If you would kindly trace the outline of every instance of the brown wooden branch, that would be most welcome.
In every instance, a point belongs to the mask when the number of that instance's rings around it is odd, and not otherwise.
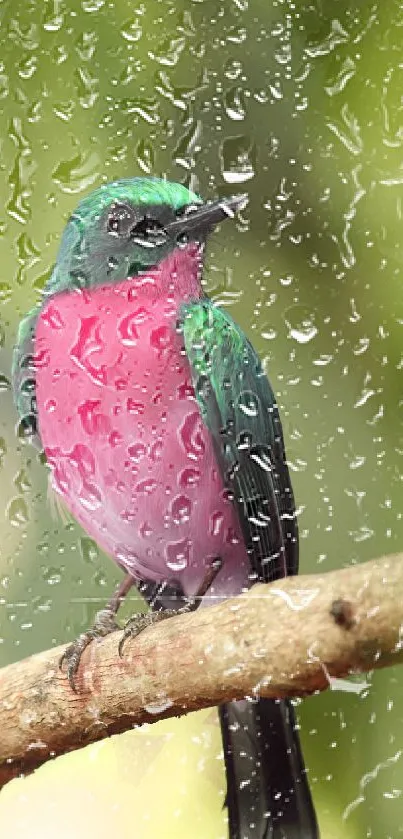
[[[293,577],[266,585],[257,585],[249,593],[191,614],[172,618],[146,630],[128,644],[122,661],[117,655],[118,633],[89,646],[83,656],[77,680],[77,693],[73,693],[58,663],[64,648],[52,649],[7,667],[0,672],[0,786],[16,775],[29,772],[50,758],[138,725],[250,695],[270,697],[300,696],[327,689],[333,678],[398,663],[403,660],[403,553],[321,575]]]

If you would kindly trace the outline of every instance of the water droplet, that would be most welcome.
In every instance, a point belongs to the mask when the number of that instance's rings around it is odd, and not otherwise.
[[[94,579],[95,584],[101,587],[105,587],[107,583],[107,578],[105,572],[102,570],[98,569],[94,575],[93,579]]]
[[[83,370],[87,373],[91,380],[106,385],[107,373],[104,365],[97,367],[93,364],[92,358],[94,354],[97,356],[105,349],[105,341],[101,336],[102,322],[96,314],[86,318],[81,318],[80,328],[78,338],[74,346],[71,347],[70,354],[70,358]]]
[[[177,398],[182,400],[183,399],[188,399],[194,397],[194,390],[193,385],[187,380],[181,384],[177,389]]]
[[[191,515],[192,507],[192,503],[190,499],[184,495],[177,495],[172,501],[170,507],[170,513],[174,522],[177,524],[180,524],[189,521]]]
[[[12,288],[10,284],[4,282],[0,282],[0,302],[5,303],[9,302],[12,296]]]
[[[105,0],[82,0],[82,7],[84,11],[90,13],[99,11],[105,4]]]
[[[251,447],[253,439],[252,435],[248,431],[243,431],[237,436],[236,444],[238,451],[248,451]],[[225,444],[225,448],[227,448],[227,444]],[[231,449],[229,446],[229,452]]]
[[[85,109],[91,108],[95,103],[98,97],[99,93],[98,91],[99,83],[97,76],[91,72],[87,66],[77,66],[74,73],[75,87],[80,105]],[[96,154],[92,157],[98,164],[99,158]],[[88,165],[87,161],[85,161],[85,168],[87,169]]]
[[[95,458],[93,453],[89,447],[83,444],[76,444],[67,457],[68,461],[74,468],[78,470],[79,474],[84,478],[92,477],[95,473]],[[59,452],[59,458],[61,453]]]
[[[130,523],[134,521],[136,517],[136,513],[134,510],[130,509],[124,509],[120,514],[120,518],[124,521],[128,523]]]
[[[103,505],[104,501],[103,497],[98,487],[91,482],[85,481],[79,495],[79,499],[82,506],[89,511],[94,511],[98,509]]]
[[[170,346],[172,338],[172,333],[170,329],[166,326],[161,326],[151,332],[150,339],[150,343],[153,348],[160,352],[166,350]]]
[[[229,544],[234,545],[239,544],[239,538],[234,528],[230,527],[229,527],[226,534],[225,541]]]
[[[0,99],[6,99],[9,93],[9,80],[7,75],[2,72],[0,74]],[[2,69],[4,69],[3,66]]]
[[[150,313],[146,308],[142,306],[138,308],[133,312],[133,317],[135,324],[139,325],[147,321],[152,317]]]
[[[242,88],[238,86],[234,86],[228,90],[225,96],[225,109],[229,118],[235,121],[241,121],[245,119],[246,111],[244,97],[244,92]]]
[[[16,497],[9,502],[6,510],[6,514],[11,524],[15,527],[25,526],[29,520],[29,514],[28,507],[23,497]]]
[[[44,556],[48,555],[50,550],[50,546],[48,542],[44,539],[44,540],[38,543],[37,546],[37,550],[39,554]]]
[[[49,413],[53,413],[56,410],[57,406],[57,401],[54,399],[49,399],[45,401],[44,406],[45,410]]]
[[[125,22],[120,30],[123,38],[130,43],[136,42],[140,40],[142,35],[142,28],[138,17],[133,17]]]
[[[32,361],[34,366],[36,370],[40,368],[48,368],[50,361],[50,354],[49,350],[45,348],[37,351],[33,357]],[[24,360],[28,365],[30,362],[28,356]],[[33,388],[35,388],[34,380],[29,380],[28,379],[29,383],[33,382]]]
[[[80,193],[92,186],[99,177],[99,169],[100,159],[98,153],[92,151],[85,153],[80,153],[71,159],[61,161],[53,171],[52,175],[54,180],[63,192],[70,194]],[[82,95],[83,105],[86,100],[86,95],[89,93],[92,98],[92,91],[85,91],[84,79],[80,78],[83,83]]]
[[[314,319],[314,314],[304,307],[296,305],[288,309],[284,318],[289,331],[289,336],[300,344],[304,344],[310,342],[318,333],[318,329],[315,324]]]
[[[180,473],[179,478],[179,484],[182,488],[193,487],[198,485],[201,478],[201,474],[199,470],[191,468],[186,468]]]
[[[126,346],[135,346],[138,340],[139,336],[136,324],[137,322],[136,317],[136,313],[131,313],[124,317],[118,324],[117,329],[118,335],[122,343]]]
[[[190,539],[183,539],[183,540],[168,543],[165,547],[166,564],[169,569],[176,572],[184,570],[189,564],[190,559],[191,543]]]
[[[218,537],[222,531],[224,521],[224,517],[222,513],[217,511],[212,513],[209,520],[209,534],[214,537]]]
[[[119,261],[116,257],[112,256],[109,256],[107,261],[108,267],[107,274],[110,275],[119,267]]]
[[[238,404],[240,409],[246,416],[251,417],[258,417],[260,408],[260,403],[258,398],[256,394],[249,390],[245,390],[240,393],[238,400]]]
[[[266,340],[272,340],[276,339],[277,335],[277,330],[271,325],[269,324],[265,324],[261,327],[260,332],[261,336]]]
[[[244,43],[247,37],[247,31],[244,27],[232,26],[227,30],[226,39],[229,43],[240,44]]]
[[[272,471],[272,464],[269,451],[266,447],[262,446],[255,446],[250,451],[250,458],[265,471],[271,473]]]
[[[155,155],[153,145],[147,139],[141,138],[137,144],[136,153],[137,161],[140,169],[148,175],[152,173],[154,167]]]
[[[186,232],[182,232],[182,233],[178,235],[176,242],[179,248],[185,249],[187,246],[189,242],[189,236]]]
[[[343,62],[341,67],[332,81],[325,85],[325,91],[330,96],[336,95],[343,91],[349,80],[355,75],[357,68],[355,62],[349,55]]]
[[[151,400],[154,405],[158,405],[159,404],[162,402],[162,393],[160,389],[158,388],[153,395],[151,399]]]
[[[117,560],[126,570],[133,571],[137,569],[141,564],[140,560],[136,553],[125,545],[117,545],[114,552]]]
[[[7,452],[7,447],[5,439],[2,436],[0,439],[0,465],[3,465],[3,462],[4,456]]]
[[[203,430],[203,423],[199,412],[197,411],[187,414],[179,430],[179,438],[188,457],[194,460],[200,460],[205,452],[205,442]]]
[[[17,68],[19,76],[24,80],[29,79],[33,76],[36,71],[37,67],[37,56],[31,56],[24,56],[19,63]]]
[[[83,537],[79,539],[79,544],[81,555],[84,561],[90,564],[93,564],[97,562],[99,555],[98,547],[94,541],[88,537]]]
[[[107,435],[110,431],[110,419],[100,411],[101,400],[91,400],[89,399],[78,405],[77,411],[79,415],[83,429],[88,435]]]
[[[53,602],[50,598],[40,597],[36,597],[33,602],[34,610],[34,614],[41,613],[45,613],[50,612],[53,606]]]
[[[221,160],[221,167],[224,180],[228,183],[235,184],[243,183],[253,178],[255,172],[256,148],[254,144],[247,135],[236,135],[238,136],[229,137],[223,141],[220,152]]]
[[[73,115],[75,107],[75,101],[70,99],[71,100],[59,102],[56,101],[53,107],[53,112],[58,118],[64,122],[69,122]]]
[[[145,521],[140,526],[138,530],[140,536],[144,538],[148,538],[152,535],[153,531],[149,523]]]
[[[365,463],[366,462],[366,458],[365,456],[355,455],[352,459],[349,464],[349,468],[353,470],[361,468]]]
[[[150,458],[155,462],[159,461],[161,459],[163,451],[163,443],[162,439],[158,439],[152,445],[150,449]]]
[[[121,377],[115,379],[114,384],[116,391],[122,391],[127,390],[128,386],[128,379],[126,378]]]
[[[233,81],[237,79],[242,75],[243,69],[242,65],[240,61],[236,59],[229,59],[226,63],[224,69],[224,73],[227,78]]]
[[[156,489],[158,485],[156,481],[150,478],[151,479],[145,479],[137,483],[135,487],[135,491],[140,494],[149,495],[153,493]]]
[[[151,702],[144,704],[144,710],[151,715],[157,715],[161,714],[173,706],[173,701],[163,694],[157,694],[158,697],[156,701]]]
[[[0,393],[4,392],[10,389],[11,387],[11,383],[9,379],[3,374],[0,373]]]
[[[135,114],[139,116],[149,125],[154,125],[159,121],[158,104],[155,98],[137,97],[132,99],[126,98],[122,98],[120,101],[121,110],[124,115],[129,116]]]
[[[17,490],[22,494],[26,492],[31,488],[31,484],[25,470],[21,469],[17,474],[14,479],[14,484]]]
[[[139,442],[131,445],[127,449],[130,459],[135,462],[139,462],[146,455],[147,449],[146,444]]]
[[[364,143],[361,133],[362,130],[358,120],[348,107],[347,102],[341,107],[340,119],[326,122],[328,127],[337,137],[342,144],[350,153],[358,156],[363,151]],[[354,255],[350,253],[351,246],[347,239],[347,230],[345,230],[344,241],[347,251],[345,256],[346,264],[351,267],[350,259],[354,259]]]
[[[127,413],[135,415],[140,415],[144,414],[145,408],[145,404],[137,400],[131,399],[133,398],[128,398],[126,405],[127,407]]]
[[[46,583],[51,586],[56,585],[60,583],[62,579],[62,575],[61,574],[60,569],[53,567],[44,567],[42,573],[43,578]]]
[[[333,18],[330,25],[330,31],[322,40],[305,47],[306,54],[311,58],[315,58],[329,54],[332,51],[340,44],[348,42],[350,36],[347,31],[343,28],[341,24],[337,18]]]

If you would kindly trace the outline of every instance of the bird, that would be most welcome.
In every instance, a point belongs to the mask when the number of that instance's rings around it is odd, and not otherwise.
[[[82,652],[94,639],[117,628],[116,613],[124,596],[134,584],[152,608],[147,615],[129,619],[118,648],[123,655],[125,641],[153,621],[237,595],[257,582],[268,582],[298,571],[299,546],[296,510],[277,401],[257,353],[237,322],[206,295],[203,285],[204,253],[209,236],[218,224],[237,215],[248,203],[245,194],[206,202],[185,185],[158,178],[133,177],[105,183],[83,198],[67,222],[54,268],[36,305],[20,323],[12,363],[12,385],[22,433],[45,454],[54,490],[80,525],[126,574],[107,607],[97,614],[94,626],[68,647],[62,663],[74,691]],[[226,703],[219,709],[227,782],[229,839],[317,839],[319,831],[291,701],[260,699]]]

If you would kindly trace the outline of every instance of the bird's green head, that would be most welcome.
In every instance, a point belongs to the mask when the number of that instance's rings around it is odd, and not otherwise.
[[[218,221],[231,215],[245,203],[245,196],[204,204],[200,197],[182,185],[155,178],[132,178],[119,180],[102,186],[82,200],[66,225],[54,270],[45,288],[45,293],[49,295],[73,288],[81,288],[121,281],[157,265],[176,248],[190,241],[198,241],[203,244],[205,237]]]

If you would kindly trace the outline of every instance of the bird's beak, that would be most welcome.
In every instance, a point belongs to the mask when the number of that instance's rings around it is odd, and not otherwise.
[[[227,218],[232,218],[241,210],[245,207],[248,202],[248,198],[247,194],[243,194],[198,205],[194,204],[185,209],[183,216],[170,223],[165,226],[165,230],[168,235],[175,237],[186,234],[192,236],[198,233],[205,234],[209,233],[217,224]]]

